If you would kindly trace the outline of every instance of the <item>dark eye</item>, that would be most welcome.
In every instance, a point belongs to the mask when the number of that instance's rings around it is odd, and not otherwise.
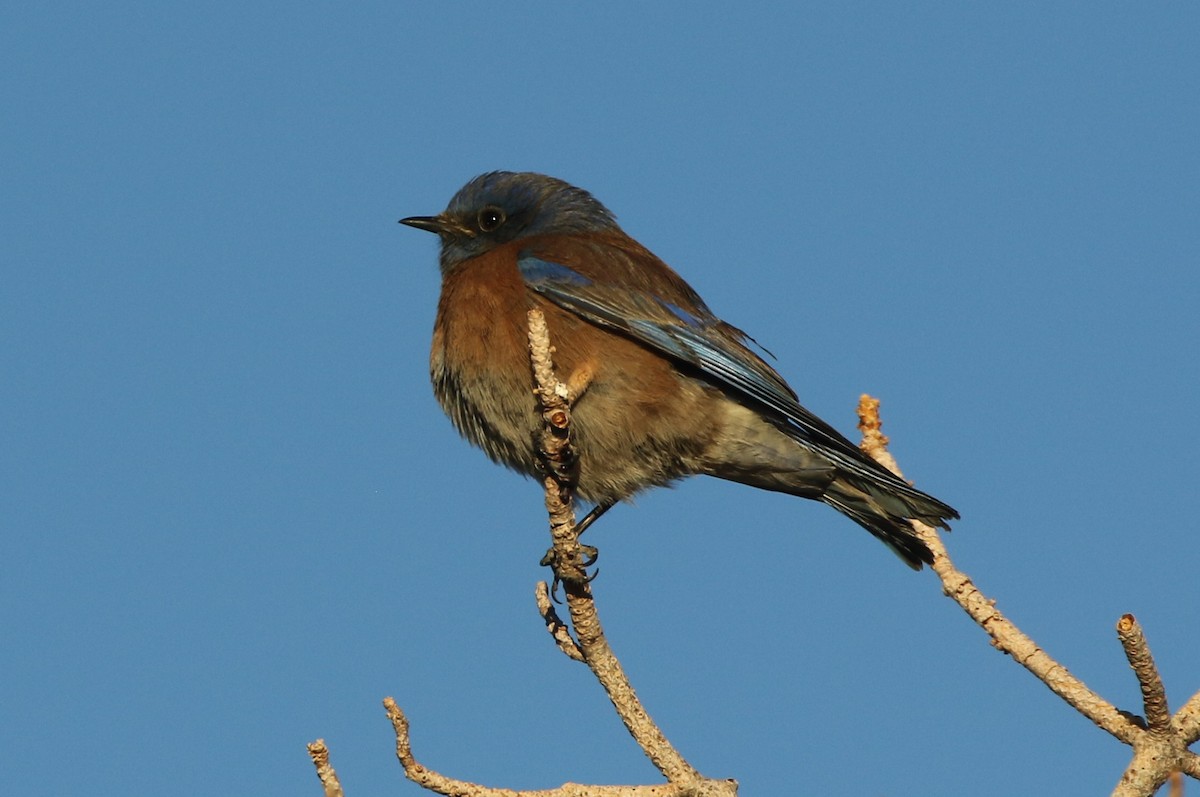
[[[500,208],[493,206],[487,206],[479,212],[477,221],[479,229],[484,232],[490,232],[495,230],[505,222],[506,218],[505,214]]]

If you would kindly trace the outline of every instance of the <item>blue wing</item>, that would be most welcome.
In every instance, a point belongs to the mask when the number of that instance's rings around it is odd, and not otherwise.
[[[745,334],[715,317],[693,292],[688,297],[691,308],[679,306],[645,291],[617,286],[610,280],[595,280],[575,269],[525,250],[518,255],[518,267],[528,287],[554,304],[597,325],[622,333],[697,371],[709,382],[768,410],[793,439],[833,460],[841,469],[889,484],[902,493],[925,495],[874,462],[829,425],[800,405],[792,389],[772,368],[748,348]]]

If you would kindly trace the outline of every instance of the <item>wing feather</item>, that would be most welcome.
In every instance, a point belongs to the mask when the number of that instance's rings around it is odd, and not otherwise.
[[[556,305],[596,325],[619,332],[695,370],[714,385],[768,410],[780,423],[780,427],[801,444],[831,459],[838,467],[868,479],[887,483],[899,492],[922,497],[926,496],[872,460],[833,428],[799,404],[795,394],[780,375],[747,347],[745,334],[716,318],[700,301],[694,309],[677,306],[639,290],[633,290],[587,276],[576,269],[525,250],[518,255],[518,267],[528,287]]]

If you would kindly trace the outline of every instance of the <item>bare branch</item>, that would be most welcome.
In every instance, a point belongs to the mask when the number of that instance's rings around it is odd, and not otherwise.
[[[547,629],[560,649],[570,658],[576,661],[583,662],[584,658],[575,640],[571,637],[569,629],[559,616],[554,608],[550,598],[549,588],[546,582],[542,581],[536,585],[535,595],[539,611],[547,625]]]
[[[954,566],[936,529],[912,520],[912,527],[933,554],[934,560],[931,567],[942,582],[945,594],[957,603],[992,639],[995,647],[1010,656],[1086,717],[1123,742],[1131,744],[1140,729],[1110,703],[1099,696],[1047,654],[1029,637],[1022,632],[997,609],[994,600],[987,597],[977,588],[969,577]],[[888,439],[882,434],[878,400],[863,394],[858,405],[859,427],[864,433],[862,448],[868,455],[903,478],[903,474],[887,449]]]
[[[382,703],[393,726],[396,738],[396,753],[407,778],[426,789],[445,795],[454,795],[458,797],[514,797],[518,792],[502,789],[494,789],[477,784],[448,777],[427,768],[417,762],[412,753],[409,735],[409,724],[407,718],[392,697],[386,697]]]
[[[695,784],[620,785],[590,785],[567,783],[553,789],[539,790],[515,790],[489,787],[448,777],[425,767],[415,760],[411,749],[408,720],[393,698],[389,697],[382,702],[396,734],[396,753],[407,777],[425,789],[450,797],[701,797],[718,796],[720,792],[697,789]],[[328,797],[333,797],[327,790]]]
[[[344,797],[344,793],[336,773],[329,760],[329,752],[323,739],[319,739],[307,745],[309,754],[316,768],[317,775],[321,782],[326,797]]]
[[[1196,692],[1176,714],[1174,718],[1176,725],[1187,744],[1194,744],[1200,737],[1200,692]]]
[[[1186,748],[1200,736],[1200,694],[1194,695],[1172,719],[1168,711],[1165,691],[1141,629],[1131,615],[1122,616],[1116,630],[1141,687],[1147,720],[1145,728],[1137,717],[1119,711],[1055,661],[995,608],[995,602],[981,593],[968,576],[955,568],[936,529],[912,520],[914,529],[933,554],[932,568],[942,582],[945,594],[955,600],[992,639],[995,647],[1011,656],[1074,708],[1121,741],[1133,747],[1134,757],[1112,793],[1114,797],[1149,797],[1173,775],[1182,772],[1200,780],[1200,757]],[[902,478],[896,462],[887,449],[888,440],[882,433],[877,400],[865,395],[860,398],[858,411],[864,439],[860,447],[869,455]]]
[[[1118,638],[1124,649],[1127,658],[1138,680],[1143,697],[1145,715],[1149,731],[1160,736],[1171,732],[1171,718],[1168,708],[1165,691],[1161,678],[1148,647],[1142,629],[1132,614],[1124,614],[1116,625]]]

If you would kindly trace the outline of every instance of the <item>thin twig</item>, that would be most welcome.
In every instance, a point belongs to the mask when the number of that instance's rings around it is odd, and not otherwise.
[[[428,790],[457,797],[512,797],[517,793],[509,790],[495,789],[445,776],[420,764],[413,755],[410,741],[408,720],[393,698],[389,696],[382,701],[387,715],[393,726],[396,738],[396,755],[408,779]]]
[[[317,775],[323,787],[326,797],[344,797],[344,793],[336,773],[330,762],[329,751],[323,739],[318,739],[307,746],[309,754],[316,768]]]
[[[689,789],[687,784],[627,785],[597,785],[565,783],[556,788],[541,790],[517,790],[489,787],[448,777],[427,768],[416,761],[411,749],[408,720],[393,698],[389,697],[382,702],[396,734],[396,754],[408,778],[428,790],[450,797],[699,797],[704,793]]]
[[[1100,697],[1044,651],[996,608],[995,601],[985,596],[965,573],[958,570],[950,559],[939,534],[926,524],[911,521],[914,530],[933,554],[932,568],[942,582],[945,594],[953,600],[993,639],[995,647],[1010,656],[1086,717],[1123,742],[1131,744],[1140,729],[1109,702]],[[864,435],[861,447],[867,454],[903,479],[903,475],[887,448],[888,440],[882,433],[879,415],[879,400],[863,394],[858,405],[859,426]]]
[[[994,647],[1008,654],[1082,714],[1121,741],[1133,747],[1133,757],[1112,793],[1113,797],[1150,797],[1174,774],[1182,772],[1200,780],[1200,757],[1186,748],[1200,737],[1200,694],[1194,695],[1172,719],[1168,711],[1165,691],[1139,625],[1130,614],[1123,616],[1118,624],[1117,633],[1141,687],[1147,720],[1145,728],[1103,699],[1056,662],[996,609],[994,601],[984,596],[967,576],[955,568],[936,529],[912,520],[912,527],[933,554],[932,568],[942,582],[945,593],[954,600],[993,638]],[[860,428],[864,435],[862,450],[903,479],[902,473],[887,448],[888,440],[882,433],[877,400],[865,395],[859,401]]]
[[[1154,734],[1163,735],[1171,732],[1171,716],[1169,712],[1164,686],[1147,644],[1142,629],[1132,614],[1124,614],[1116,625],[1118,638],[1124,649],[1127,658],[1137,678],[1142,694],[1146,721],[1149,731]]]
[[[547,625],[547,629],[563,653],[575,661],[584,662],[584,657],[575,640],[571,637],[569,629],[558,615],[551,600],[549,587],[545,581],[539,581],[535,589],[535,597],[539,611]]]
[[[1174,722],[1185,740],[1186,744],[1191,745],[1200,739],[1200,692],[1196,692],[1175,715]]]

